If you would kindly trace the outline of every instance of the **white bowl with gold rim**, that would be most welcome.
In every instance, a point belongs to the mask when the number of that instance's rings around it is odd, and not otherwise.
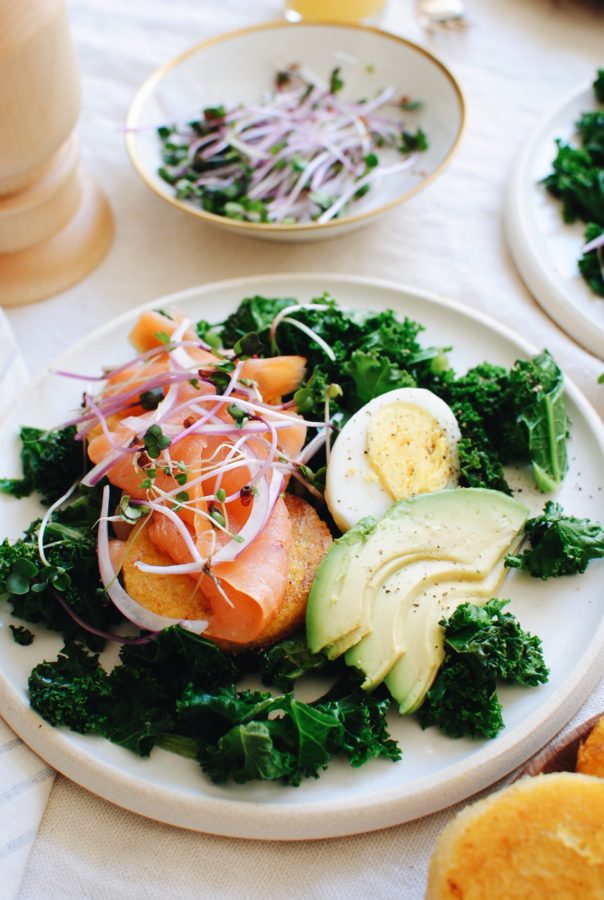
[[[305,241],[340,235],[369,223],[409,198],[435,180],[450,161],[459,144],[465,121],[465,104],[459,85],[444,64],[423,48],[399,36],[377,29],[355,25],[303,22],[295,24],[279,21],[225,34],[196,45],[156,70],[142,86],[131,105],[127,121],[127,147],[135,168],[147,185],[163,199],[191,215],[235,233],[277,241]],[[397,96],[408,96],[422,104],[416,111],[399,112],[409,130],[423,129],[430,144],[406,170],[373,181],[370,190],[343,215],[330,221],[286,224],[240,221],[208,212],[190,201],[177,199],[173,188],[157,173],[162,163],[157,127],[194,120],[207,107],[254,102],[273,85],[275,73],[293,63],[300,64],[327,80],[334,67],[339,66],[344,84],[341,96],[354,101],[373,95],[386,86],[394,85]]]

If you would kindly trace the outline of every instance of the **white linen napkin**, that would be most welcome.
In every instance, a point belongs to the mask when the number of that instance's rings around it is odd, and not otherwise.
[[[0,717],[0,900],[13,900],[19,891],[25,868],[54,780],[55,772],[25,745]],[[0,420],[28,378],[27,370],[19,352],[9,322],[0,307]]]

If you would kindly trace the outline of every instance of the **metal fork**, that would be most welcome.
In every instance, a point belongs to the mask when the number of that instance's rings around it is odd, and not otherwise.
[[[455,30],[467,27],[468,21],[462,0],[417,0],[416,12],[420,24],[429,31],[440,30]]]

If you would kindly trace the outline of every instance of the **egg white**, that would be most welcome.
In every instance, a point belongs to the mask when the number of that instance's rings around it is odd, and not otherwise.
[[[345,425],[333,445],[327,470],[325,496],[328,507],[338,527],[346,532],[365,516],[381,517],[396,500],[384,485],[370,459],[368,451],[368,430],[377,413],[385,407],[402,403],[416,407],[432,418],[445,437],[449,452],[449,476],[446,484],[439,487],[456,487],[459,475],[459,462],[457,444],[461,437],[458,424],[449,406],[441,399],[430,391],[420,388],[402,388],[378,396],[358,410]],[[427,483],[414,493],[423,493],[435,489]],[[418,447],[412,446],[408,452],[416,454],[420,452]]]

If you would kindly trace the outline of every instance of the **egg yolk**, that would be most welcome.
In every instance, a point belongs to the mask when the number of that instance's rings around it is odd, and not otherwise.
[[[371,418],[367,431],[367,453],[370,464],[376,473],[383,488],[397,501],[414,495],[446,488],[452,473],[452,465],[450,445],[446,434],[435,418],[418,406],[403,402],[398,402],[380,408]]]

